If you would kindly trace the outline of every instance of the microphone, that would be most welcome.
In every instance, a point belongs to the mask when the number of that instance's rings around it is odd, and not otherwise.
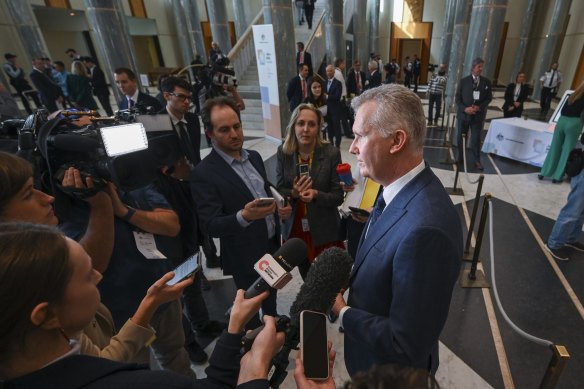
[[[246,299],[255,297],[271,287],[279,289],[286,285],[291,278],[289,272],[307,258],[307,246],[305,242],[298,238],[291,238],[284,243],[273,255],[267,254],[256,263],[254,267],[260,276],[247,290],[244,295]]]
[[[78,152],[90,152],[95,150],[101,146],[99,140],[85,136],[72,134],[59,134],[55,135],[48,136],[48,142],[52,144],[56,148],[62,150]]]

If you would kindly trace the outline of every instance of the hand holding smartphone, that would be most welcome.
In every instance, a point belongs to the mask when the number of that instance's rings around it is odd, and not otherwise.
[[[367,210],[350,206],[349,205],[349,210],[353,213],[359,216],[365,217],[366,218],[370,216],[370,212],[367,211]]]
[[[180,282],[189,277],[195,273],[200,270],[201,266],[199,255],[199,253],[195,253],[181,264],[174,269],[175,276],[165,284],[171,286],[176,284]]]
[[[258,202],[257,202],[256,206],[260,207],[264,207],[271,206],[275,201],[275,199],[270,197],[265,197],[267,198],[258,198]]]
[[[304,372],[307,379],[318,380],[327,380],[329,377],[329,364],[326,325],[326,318],[325,314],[306,310],[301,312],[300,317],[301,358],[303,362]]]

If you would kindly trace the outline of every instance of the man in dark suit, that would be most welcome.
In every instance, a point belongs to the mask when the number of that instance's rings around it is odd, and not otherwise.
[[[287,84],[286,93],[289,104],[290,112],[293,112],[298,105],[303,102],[308,95],[308,90],[310,87],[307,81],[308,72],[309,72],[307,64],[303,64],[298,66],[298,75],[289,80]]]
[[[343,116],[343,102],[341,101],[342,95],[342,85],[340,81],[335,78],[335,68],[331,65],[327,65],[326,70],[327,80],[325,86],[325,91],[327,95],[327,114],[328,132],[329,140],[334,140],[334,144],[336,147],[340,147],[341,139],[341,125],[340,121]]]
[[[296,65],[297,69],[302,64],[306,64],[308,67],[308,77],[311,77],[313,74],[313,66],[311,56],[311,54],[305,51],[303,42],[297,42],[297,50],[298,50],[296,54]]]
[[[113,116],[113,111],[110,104],[109,97],[109,89],[103,72],[97,65],[94,59],[90,57],[83,57],[82,61],[88,70],[89,71],[93,94],[98,98],[102,107],[106,112],[107,116]]]
[[[524,72],[519,72],[516,78],[516,82],[508,84],[504,96],[505,102],[502,108],[504,113],[504,118],[513,117],[521,117],[524,102],[527,98],[528,94],[528,85],[525,84],[526,77]]]
[[[459,84],[456,95],[456,101],[458,108],[457,120],[458,136],[458,162],[461,166],[463,162],[462,135],[468,133],[469,127],[472,132],[472,141],[471,150],[474,156],[474,165],[477,170],[484,170],[480,160],[480,150],[481,138],[488,106],[492,99],[492,93],[491,82],[486,78],[481,76],[484,65],[484,59],[476,57],[472,62],[471,75],[462,78]]]
[[[312,23],[314,10],[315,6],[314,4],[317,0],[304,0],[304,8],[306,19],[308,25],[308,29],[312,29]]]
[[[135,73],[130,68],[119,68],[114,71],[114,77],[116,85],[125,96],[118,104],[119,111],[135,107],[136,106],[146,109],[150,112],[159,112],[164,108],[160,102],[154,97],[142,92],[138,90],[138,85]]]
[[[352,97],[360,95],[364,89],[364,84],[366,80],[365,72],[361,71],[361,64],[359,60],[354,60],[353,67],[349,73],[347,77],[347,92],[350,98]]]
[[[239,110],[234,100],[228,97],[216,97],[206,101],[201,111],[203,125],[213,144],[213,151],[196,166],[191,175],[191,187],[203,232],[220,239],[222,265],[224,274],[233,276],[237,289],[246,289],[253,284],[258,277],[253,266],[265,253],[272,253],[279,248],[279,217],[288,218],[291,213],[291,206],[276,209],[275,203],[265,206],[257,199],[272,196],[261,156],[255,151],[243,149],[244,139]],[[270,295],[262,304],[263,314],[276,315],[276,290],[272,289]],[[257,316],[249,322],[249,328],[258,327],[261,322]]]
[[[378,62],[374,61],[369,61],[368,66],[369,76],[365,84],[365,88],[366,90],[370,89],[375,88],[381,85],[382,80],[381,73],[379,69]]]
[[[362,234],[350,279],[350,286],[347,304],[339,293],[332,309],[340,318],[345,334],[344,347],[345,362],[349,375],[388,363],[426,369],[434,373],[438,366],[438,339],[447,318],[453,288],[459,273],[462,254],[462,229],[458,215],[442,184],[422,158],[426,126],[422,105],[418,96],[401,85],[387,84],[366,92],[352,101],[356,113],[354,130],[356,137],[349,150],[358,157],[361,174],[381,184],[385,189],[380,195]]]
[[[5,54],[6,63],[3,64],[3,68],[6,74],[9,76],[10,84],[21,98],[23,106],[28,114],[32,114],[32,109],[31,109],[27,98],[24,93],[31,96],[37,108],[41,107],[41,103],[37,91],[35,91],[25,78],[25,73],[21,66],[16,61],[17,56],[10,53]]]
[[[51,113],[59,110],[56,103],[58,102],[62,103],[63,100],[61,87],[46,75],[44,69],[44,60],[41,58],[35,58],[32,63],[34,68],[30,74],[31,81],[39,93],[42,102]]]

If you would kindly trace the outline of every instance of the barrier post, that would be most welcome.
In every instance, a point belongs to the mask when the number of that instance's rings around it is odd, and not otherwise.
[[[570,356],[565,346],[553,344],[551,347],[553,354],[540,385],[539,388],[542,389],[551,389],[556,387],[561,374],[565,367]]]
[[[450,195],[464,196],[464,192],[463,192],[462,188],[458,188],[457,186],[459,174],[459,169],[458,164],[455,164],[455,174],[454,183],[453,187],[451,187],[445,188],[446,192]]]
[[[442,148],[443,147],[447,148],[447,154],[445,160],[444,160],[439,163],[444,164],[450,165],[456,162],[450,158],[450,150],[452,146],[452,142],[449,140],[451,137],[450,117],[450,115],[449,114],[446,130],[444,134],[444,139],[442,144]],[[456,115],[453,115],[453,126],[456,119]]]
[[[463,254],[463,261],[472,261],[473,256],[474,252],[474,247],[471,247],[471,241],[475,223],[479,203],[484,179],[484,175],[480,174],[476,193],[468,231],[467,237]]]
[[[444,91],[442,91],[442,111],[441,126],[437,129],[441,131],[445,130],[444,123],[444,118],[446,110],[446,99],[445,101],[446,96],[444,93]]]
[[[486,193],[484,198],[476,241],[475,250],[474,248],[473,258],[470,270],[464,269],[461,273],[459,281],[461,287],[466,288],[489,288],[490,286],[483,272],[477,269],[479,256],[488,212],[489,204],[491,197],[491,193]]]

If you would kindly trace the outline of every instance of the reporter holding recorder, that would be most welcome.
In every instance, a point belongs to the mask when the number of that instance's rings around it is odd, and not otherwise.
[[[283,144],[277,150],[277,189],[283,195],[291,198],[293,216],[284,221],[283,234],[285,239],[296,237],[304,240],[308,247],[307,261],[299,266],[300,274],[305,278],[311,263],[326,248],[334,246],[345,248],[338,237],[339,217],[337,207],[343,202],[343,194],[336,171],[336,166],[341,163],[340,151],[322,138],[320,129],[323,123],[321,111],[311,104],[300,104],[294,111],[287,127],[287,134]],[[306,169],[308,174],[302,173]]]
[[[259,334],[250,352],[240,359],[239,346],[245,322],[255,314],[267,293],[248,300],[243,299],[243,291],[238,291],[230,319],[229,328],[218,341],[206,372],[208,378],[195,380],[167,371],[151,371],[144,365],[126,364],[80,354],[80,344],[63,333],[65,328],[80,330],[90,324],[99,306],[99,293],[96,287],[101,275],[91,266],[91,259],[79,244],[63,235],[52,227],[22,223],[0,223],[0,295],[5,297],[0,302],[3,319],[0,323],[0,381],[5,388],[56,387],[65,388],[111,388],[132,383],[141,388],[179,387],[186,388],[247,386],[267,388],[267,376],[271,358],[283,343],[284,333],[276,333],[273,317],[265,317],[265,329]],[[38,281],[30,284],[30,278]]]

